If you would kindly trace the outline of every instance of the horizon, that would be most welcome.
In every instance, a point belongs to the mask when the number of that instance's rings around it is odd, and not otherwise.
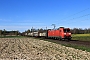
[[[5,31],[17,31],[21,33],[26,31],[29,30],[31,31],[32,27],[31,29],[28,29],[24,31],[14,30],[6,30],[5,28]],[[77,29],[83,29],[81,30],[89,29],[90,29],[90,28],[76,28]],[[71,29],[75,29],[75,28],[70,28]],[[4,29],[1,30],[4,31]],[[54,28],[57,29],[59,28]],[[64,28],[66,28],[65,26]],[[66,27],[68,28],[70,27]],[[34,27],[33,29],[35,29]],[[37,28],[36,30],[38,30]],[[48,30],[47,28],[46,30]],[[40,29],[41,29],[41,28],[40,27]],[[53,28],[52,29],[53,31]],[[45,29],[44,28],[44,30],[45,30]]]

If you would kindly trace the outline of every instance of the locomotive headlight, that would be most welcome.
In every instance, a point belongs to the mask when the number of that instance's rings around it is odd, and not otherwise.
[[[63,34],[66,35],[66,33]]]
[[[71,33],[68,34],[71,35]]]

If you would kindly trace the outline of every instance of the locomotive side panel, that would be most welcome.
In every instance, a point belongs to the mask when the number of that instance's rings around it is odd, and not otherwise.
[[[59,32],[60,34],[59,30],[55,30],[54,33],[54,35],[57,39],[59,36]]]
[[[48,32],[48,37],[53,37],[53,32],[54,31],[50,30]]]

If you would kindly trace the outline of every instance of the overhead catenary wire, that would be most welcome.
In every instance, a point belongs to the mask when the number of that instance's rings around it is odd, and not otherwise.
[[[86,11],[90,9],[90,8],[86,8],[88,9],[85,9],[81,11],[71,15],[65,18],[61,19],[61,21],[67,23],[68,24],[72,24],[70,23],[76,22],[76,19],[79,19],[81,18],[90,16],[90,13],[89,13]],[[59,22],[55,24],[59,24],[57,25],[62,26],[64,25],[59,23],[61,22]],[[81,13],[85,12],[83,13],[87,12],[87,14],[83,14]],[[83,20],[89,20],[89,18],[87,19],[87,18]],[[67,20],[72,21],[68,23],[67,21],[69,21]],[[79,16],[81,14],[83,15]],[[78,20],[80,21],[82,20]],[[74,17],[73,18],[73,16],[74,16]],[[75,16],[76,16],[76,17],[75,18]],[[73,20],[74,20],[74,21],[73,22]]]
[[[90,8],[86,8],[88,9],[85,9],[76,13],[69,16],[65,18],[64,18],[60,20],[64,20],[73,16],[81,13],[90,9]]]
[[[71,20],[72,20],[85,17],[90,15],[90,13],[88,14],[77,17],[70,19]]]

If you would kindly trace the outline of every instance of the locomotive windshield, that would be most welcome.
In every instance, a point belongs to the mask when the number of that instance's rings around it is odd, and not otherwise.
[[[70,32],[70,29],[64,29],[64,32]]]

